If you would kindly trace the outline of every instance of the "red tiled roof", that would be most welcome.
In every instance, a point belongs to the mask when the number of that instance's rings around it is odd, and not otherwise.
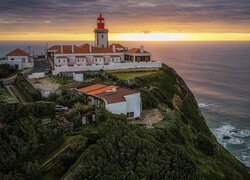
[[[75,53],[89,53],[90,51],[89,50],[89,46],[91,45],[87,44],[84,44],[80,46],[75,49]]]
[[[54,45],[47,50],[59,50],[61,46],[59,45]]]
[[[73,54],[72,47],[72,45],[55,45],[51,47],[47,50],[54,50],[55,52],[55,54]],[[86,44],[88,43],[81,45],[78,47],[74,45],[73,47],[74,53],[79,54],[86,54],[90,53],[90,44]],[[92,53],[114,53],[113,50],[113,48],[105,48],[93,47],[92,45],[91,50],[92,48]],[[114,50],[117,52],[115,53],[123,52],[119,50]],[[60,50],[63,49],[63,51]]]
[[[18,48],[19,49],[16,49],[7,54],[6,56],[29,56],[29,53],[23,50]]]
[[[130,53],[141,53],[140,50],[140,48],[133,48],[127,51],[125,52]],[[146,51],[142,52],[145,53],[149,53]]]
[[[92,47],[92,53],[113,53],[113,49],[111,48],[104,48]]]
[[[107,91],[97,94],[93,95],[95,96],[103,99],[105,99],[108,104],[116,103],[121,102],[122,102],[126,101],[125,96],[134,94],[138,93],[137,91],[130,89],[122,87],[118,87],[116,90],[116,92],[109,94],[105,92]]]
[[[99,89],[106,86],[107,85],[99,84],[95,84],[93,85],[92,85],[85,87],[79,89],[80,92],[87,93],[91,91]]]
[[[87,93],[89,95],[96,95],[100,93],[103,93],[104,91],[104,93],[109,90],[112,90],[114,88],[118,88],[118,86],[109,85],[111,86],[106,86],[99,89],[94,90]]]
[[[124,97],[125,96],[133,94],[138,93],[137,91],[130,89],[122,87],[111,85],[94,84],[94,85],[89,86],[79,89],[79,91],[87,94],[88,95],[94,96],[99,98],[103,99],[109,104],[120,102],[122,102],[126,101]],[[105,92],[113,89],[114,87],[116,90],[115,92],[111,93],[109,93]]]
[[[78,47],[74,45],[73,46],[73,51],[72,50],[72,45],[55,45],[51,47],[47,50],[52,50],[56,51],[55,54],[73,54],[73,52],[74,51],[76,54],[76,50]],[[61,51],[62,50],[64,51]]]
[[[109,46],[112,47],[113,47],[114,44],[116,48],[125,48],[125,47],[118,43],[114,43]]]

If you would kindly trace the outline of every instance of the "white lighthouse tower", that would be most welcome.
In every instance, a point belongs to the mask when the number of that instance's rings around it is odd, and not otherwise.
[[[105,29],[105,24],[104,19],[101,14],[100,15],[97,19],[97,28],[94,30],[95,34],[95,47],[107,48],[109,47],[108,42],[108,29]]]

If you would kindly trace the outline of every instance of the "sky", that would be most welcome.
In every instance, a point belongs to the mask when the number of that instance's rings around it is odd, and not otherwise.
[[[164,40],[183,41],[200,41],[219,40],[223,41],[232,40],[245,40],[250,41],[250,0],[147,0],[143,1],[139,0],[0,0],[0,40],[94,40],[93,31],[96,26],[96,19],[101,12],[106,20],[106,26],[109,30],[109,40],[140,40],[159,41]]]

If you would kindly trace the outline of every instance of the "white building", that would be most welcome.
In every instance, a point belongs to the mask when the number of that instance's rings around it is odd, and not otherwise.
[[[21,49],[15,49],[6,55],[7,60],[2,60],[0,63],[3,64],[9,64],[13,66],[14,66],[20,70],[24,69],[25,68],[30,68],[34,67],[34,64],[33,57],[29,55],[29,53]]]
[[[84,81],[84,77],[83,73],[79,72],[73,72],[73,80],[80,82],[83,82]]]
[[[135,118],[140,117],[142,108],[141,105],[141,97],[140,92],[138,92],[134,90],[123,87],[115,86],[111,85],[96,84],[89,86],[78,89],[78,91],[86,94],[90,97],[91,97],[92,104],[98,107],[100,107],[104,105],[106,109],[110,112],[114,114],[123,114],[127,116],[129,118]]]
[[[48,57],[53,68],[53,74],[56,74],[64,72],[87,71],[97,71],[101,69],[106,70],[120,69],[139,68],[159,68],[162,66],[160,62],[151,61],[151,55],[149,52],[145,51],[143,45],[139,48],[135,48],[129,49],[117,43],[109,46],[108,37],[108,29],[105,29],[105,24],[104,19],[101,14],[97,19],[97,27],[94,32],[95,32],[95,39],[94,46],[88,44],[84,44],[79,46],[73,45],[54,45],[48,49]]]

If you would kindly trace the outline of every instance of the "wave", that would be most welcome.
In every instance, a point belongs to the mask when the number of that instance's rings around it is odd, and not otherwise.
[[[226,146],[229,144],[235,144],[233,145],[241,144],[245,143],[243,139],[243,138],[248,137],[250,136],[250,130],[244,129],[236,129],[234,126],[230,125],[225,125],[223,126],[218,128],[212,129],[212,131],[220,143]]]
[[[200,108],[204,108],[208,107],[208,104],[202,103],[198,103],[198,107]]]

